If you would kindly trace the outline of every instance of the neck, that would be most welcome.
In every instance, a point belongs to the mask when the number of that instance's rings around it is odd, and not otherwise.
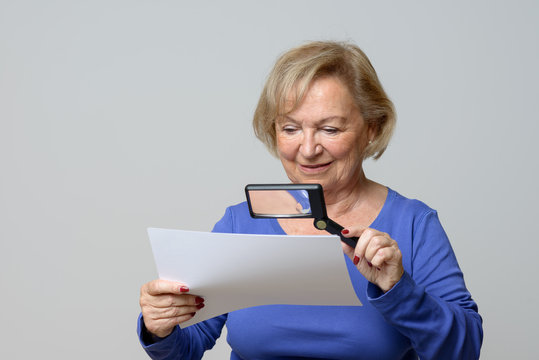
[[[334,190],[324,191],[324,197],[329,218],[339,218],[339,217],[349,213],[353,210],[362,206],[362,205],[368,198],[369,189],[375,184],[371,180],[367,179],[362,169],[360,169],[357,177],[353,178],[350,183]]]

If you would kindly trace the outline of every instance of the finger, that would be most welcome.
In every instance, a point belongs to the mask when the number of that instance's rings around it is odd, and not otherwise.
[[[393,249],[386,247],[387,248],[382,248],[377,251],[374,255],[370,261],[373,266],[378,267],[382,267],[386,262],[386,261],[390,259],[392,252],[393,254]]]
[[[398,247],[394,246],[385,247],[378,250],[372,258],[371,262],[374,266],[379,267],[383,266],[385,264],[393,264],[398,265],[401,261],[401,253]]]
[[[165,337],[170,334],[173,330],[175,326],[180,324],[191,319],[196,313],[190,313],[175,317],[163,319],[155,320],[148,319],[144,318],[145,325],[148,331],[151,333],[161,337]]]
[[[361,225],[357,225],[352,227],[346,228],[341,231],[342,236],[348,238],[355,237],[359,238],[363,232],[367,227]],[[353,261],[355,248],[349,245],[342,241],[341,242],[342,248],[344,253]],[[356,245],[357,247],[357,242]]]
[[[165,280],[157,279],[143,285],[141,289],[141,293],[144,292],[152,296],[164,294],[182,294],[188,292],[189,290],[188,286],[184,283]]]
[[[372,263],[372,260],[378,251],[383,248],[390,247],[393,241],[383,234],[380,233],[372,237],[369,242],[365,251],[364,255],[367,260]]]
[[[204,307],[204,302],[195,306],[183,306],[179,307],[159,308],[151,308],[146,310],[148,311],[143,312],[143,316],[152,320],[159,320],[178,317],[181,316],[195,313]]]
[[[366,251],[373,237],[379,234],[379,232],[375,230],[370,228],[366,228],[361,234],[358,240],[354,253],[354,263],[361,261],[365,256]]]
[[[194,295],[180,295],[166,294],[153,297],[147,303],[153,307],[162,308],[195,305],[197,305],[204,302],[204,299],[202,297]]]
[[[361,235],[368,227],[361,225],[354,225],[356,226],[349,227],[342,230],[341,233],[343,236],[348,238],[355,237],[360,237]]]

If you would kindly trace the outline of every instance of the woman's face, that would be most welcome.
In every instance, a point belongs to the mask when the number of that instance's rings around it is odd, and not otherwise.
[[[363,158],[362,153],[369,140],[370,132],[347,88],[338,78],[328,76],[316,80],[312,83],[299,106],[293,111],[277,119],[276,124],[276,138],[279,157],[290,180],[294,183],[320,183],[326,192],[333,192],[357,185]],[[293,105],[293,98],[286,102],[290,109]]]

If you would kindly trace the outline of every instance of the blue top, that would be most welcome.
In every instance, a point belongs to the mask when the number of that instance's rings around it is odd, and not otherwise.
[[[462,273],[436,212],[421,202],[408,199],[389,189],[384,206],[371,227],[389,234],[398,244],[403,256],[404,275],[396,285],[385,294],[375,285],[367,282],[346,256],[348,271],[356,293],[364,307],[275,305],[259,306],[236,311],[181,329],[177,326],[169,337],[154,343],[145,339],[143,320],[139,317],[138,332],[143,347],[152,359],[200,359],[205,350],[213,347],[226,321],[228,332],[228,342],[232,348],[231,359],[287,359],[308,358],[331,359],[418,359],[478,359],[483,335],[481,318],[477,311],[477,306],[465,286]],[[224,216],[214,227],[213,232],[260,234],[285,234],[276,219],[251,219],[245,202],[227,209]]]

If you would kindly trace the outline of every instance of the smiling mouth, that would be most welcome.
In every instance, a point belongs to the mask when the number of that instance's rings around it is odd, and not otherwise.
[[[327,162],[329,163],[311,165],[307,165],[299,164],[299,168],[300,167],[302,171],[309,173],[314,173],[326,170],[331,164],[333,162]]]

